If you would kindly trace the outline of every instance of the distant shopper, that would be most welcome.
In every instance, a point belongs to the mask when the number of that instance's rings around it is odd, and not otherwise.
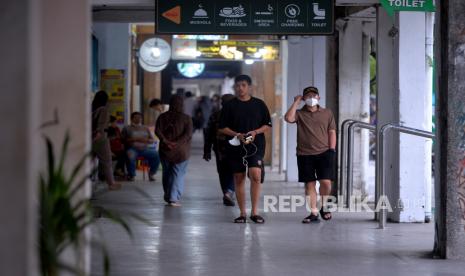
[[[155,175],[159,167],[160,161],[158,153],[153,146],[154,140],[150,131],[146,126],[142,125],[142,114],[139,112],[133,112],[131,115],[131,125],[127,126],[123,129],[122,136],[126,146],[128,176],[128,181],[133,181],[136,173],[136,161],[138,157],[142,157],[148,161],[150,167],[149,174],[149,181],[155,181],[154,175]]]
[[[160,99],[152,99],[149,105],[149,119],[150,117],[148,124],[149,126],[153,126],[154,127],[159,116],[164,110],[163,109],[163,105]]]
[[[331,182],[334,178],[335,170],[336,126],[334,117],[331,110],[323,108],[318,104],[320,99],[319,93],[317,87],[308,87],[303,90],[303,96],[296,96],[292,105],[285,115],[286,123],[297,123],[297,157],[299,178],[299,182],[305,183],[306,191],[306,196],[310,198],[310,202],[311,214],[301,222],[306,223],[319,222],[317,203],[316,180],[321,184],[319,190],[321,198],[322,206],[319,212],[324,221],[332,218],[331,213],[325,209],[326,197],[330,195],[331,191]],[[301,102],[305,102],[305,106],[297,110]]]
[[[234,206],[235,204],[233,198],[235,189],[234,182],[234,176],[226,155],[226,149],[228,145],[228,137],[218,131],[218,127],[221,114],[221,110],[218,110],[210,116],[209,121],[205,130],[204,151],[203,159],[207,161],[211,161],[211,153],[212,147],[215,154],[216,164],[218,174],[223,195],[223,204],[227,206]],[[234,95],[230,94],[222,95],[221,102],[223,106],[229,101],[233,99]]]
[[[208,123],[208,121],[212,112],[212,104],[210,99],[206,96],[201,96],[197,105],[196,106],[194,113],[195,115],[193,119],[194,119],[194,129],[198,129],[202,131],[203,133],[206,128]]]
[[[216,94],[214,94],[211,99],[212,107],[212,113],[219,111],[221,108],[221,99],[220,95]],[[232,95],[231,93],[230,95]]]
[[[110,125],[107,130],[107,134],[110,142],[110,146],[113,158],[113,160],[116,160],[115,172],[113,173],[117,176],[124,176],[125,166],[125,150],[122,139],[122,135],[120,129],[116,123],[116,117],[110,115]]]
[[[101,170],[110,190],[115,190],[121,188],[120,184],[115,182],[113,175],[112,164],[112,158],[109,140],[107,136],[106,130],[109,124],[109,114],[107,106],[108,96],[105,91],[101,90],[96,93],[92,102],[92,151],[95,156],[97,156]]]
[[[235,188],[237,200],[240,210],[240,216],[233,221],[236,223],[246,223],[245,177],[247,169],[251,184],[251,193],[252,209],[250,219],[256,223],[263,223],[266,221],[258,213],[261,185],[264,169],[263,160],[266,145],[264,133],[270,129],[271,125],[270,115],[267,107],[263,101],[250,95],[252,82],[251,78],[246,75],[240,75],[235,78],[234,87],[236,98],[231,100],[225,104],[221,112],[219,127],[221,133],[228,136],[228,139],[234,139],[232,143],[238,145],[237,140],[241,141],[239,146],[228,145],[228,151],[227,155],[230,162],[230,166],[234,174],[235,182]]]
[[[192,118],[194,115],[194,110],[197,103],[195,98],[191,91],[187,91],[185,94],[185,96],[183,106],[183,110],[185,114]]]
[[[164,193],[164,200],[171,206],[181,206],[180,201],[183,193],[184,185],[184,177],[187,170],[188,160],[190,156],[191,141],[192,135],[192,119],[183,112],[183,98],[174,94],[171,99],[168,111],[160,115],[157,121],[155,131],[160,140],[160,145],[159,149],[163,172],[162,178]]]

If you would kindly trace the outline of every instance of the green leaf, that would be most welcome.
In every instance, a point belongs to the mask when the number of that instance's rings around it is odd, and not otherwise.
[[[74,183],[76,177],[82,169],[85,164],[87,158],[91,155],[87,154],[85,155],[84,155],[73,169],[70,177],[69,180],[70,183]],[[90,175],[87,176],[87,177],[88,178]],[[76,190],[76,189],[77,188],[73,189]],[[74,194],[73,191],[72,194]]]
[[[58,170],[59,174],[63,174],[63,170],[65,159],[67,155],[68,146],[70,141],[70,137],[69,132],[67,129],[65,136],[65,138],[62,145],[60,161],[59,160]]]
[[[104,215],[105,216],[114,222],[118,224],[123,227],[131,238],[133,238],[132,231],[127,222],[119,215],[110,211],[103,209],[102,212]]]
[[[48,137],[44,138],[46,139],[47,157],[48,163],[48,171],[49,181],[52,182],[52,179],[54,175],[55,164],[55,160],[54,155],[53,145],[51,141]]]

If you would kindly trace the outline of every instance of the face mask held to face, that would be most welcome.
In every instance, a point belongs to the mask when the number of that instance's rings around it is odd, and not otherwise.
[[[318,99],[314,98],[309,98],[305,100],[305,104],[308,106],[312,107],[318,105],[319,102]]]

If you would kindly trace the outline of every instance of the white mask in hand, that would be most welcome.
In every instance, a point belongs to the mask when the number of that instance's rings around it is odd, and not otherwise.
[[[234,138],[233,136],[233,138],[229,140],[230,145],[235,146],[240,146],[241,142],[240,141],[237,137],[236,135]]]
[[[305,104],[311,107],[318,105],[319,102],[318,99],[314,98],[309,98],[305,100]]]

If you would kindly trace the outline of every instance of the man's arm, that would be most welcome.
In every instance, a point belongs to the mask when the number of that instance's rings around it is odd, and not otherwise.
[[[303,96],[299,95],[294,98],[294,102],[286,113],[284,117],[285,121],[289,123],[295,123],[296,121],[296,112],[299,105],[302,99],[302,97]]]
[[[229,136],[236,136],[240,134],[241,133],[236,132],[231,129],[227,127],[225,128],[219,129],[218,131],[222,134]]]
[[[255,140],[255,136],[259,134],[264,133],[272,128],[268,125],[264,125],[259,128],[255,130],[248,132],[247,135],[252,135],[253,139],[254,140]]]
[[[154,142],[154,140],[150,131],[148,127],[146,127],[146,129],[148,137],[147,139],[143,139],[145,140],[144,142],[148,144],[153,144]]]
[[[210,117],[205,131],[204,144],[204,150],[203,159],[207,161],[211,160],[211,151],[213,144],[213,142],[216,138],[217,125],[218,113],[213,113]]]
[[[337,149],[336,148],[336,130],[332,129],[328,131],[329,141],[329,148],[333,150]]]

